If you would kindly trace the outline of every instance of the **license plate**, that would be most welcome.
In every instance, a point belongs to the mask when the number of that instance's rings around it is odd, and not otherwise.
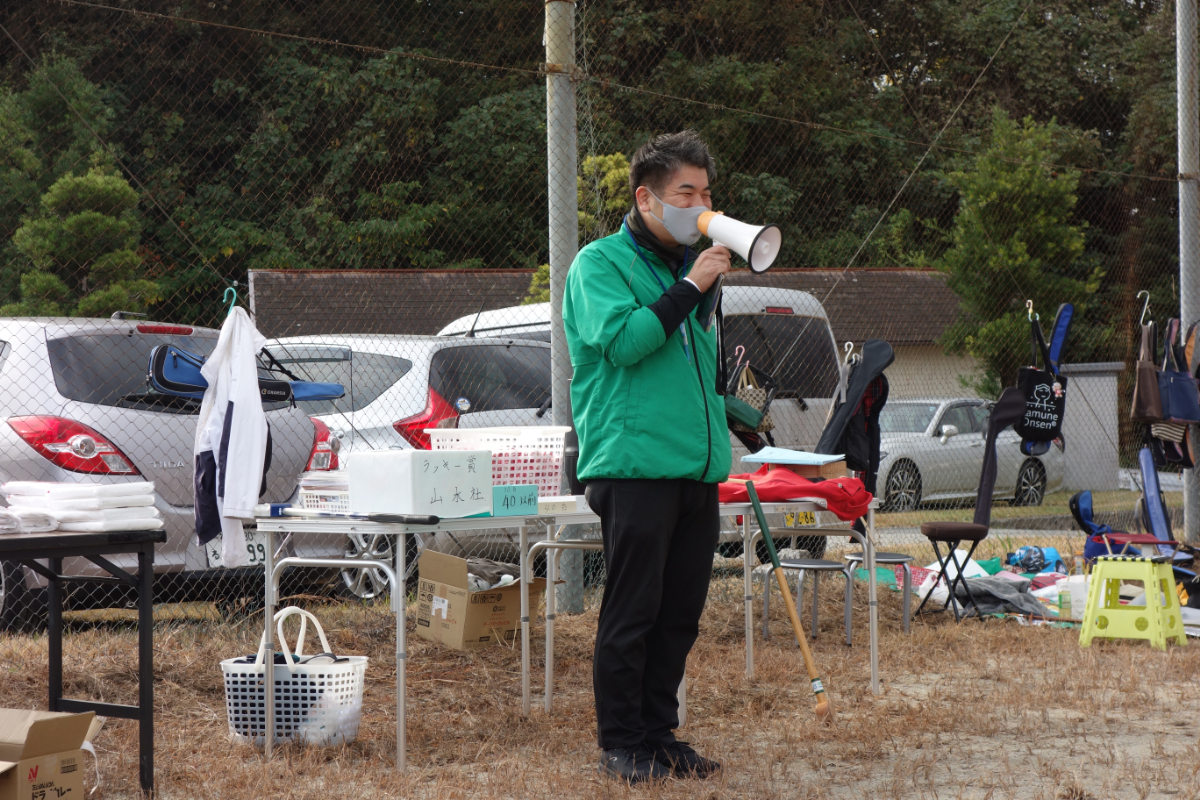
[[[784,516],[786,527],[796,527],[816,524],[815,512],[786,512]]]
[[[255,530],[246,530],[245,535],[248,560],[248,566],[259,566],[265,563],[267,555],[267,534]],[[205,545],[209,568],[225,568],[223,557],[223,535],[219,535]]]

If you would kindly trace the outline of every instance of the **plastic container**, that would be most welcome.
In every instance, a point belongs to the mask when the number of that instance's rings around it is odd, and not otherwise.
[[[349,491],[325,490],[309,490],[301,489],[299,493],[300,506],[305,509],[336,513],[350,513]]]
[[[1089,577],[1084,575],[1070,576],[1056,583],[1061,597],[1064,590],[1068,593],[1070,598],[1069,613],[1065,617],[1073,620],[1082,621],[1086,611]]]
[[[493,485],[509,485],[538,484],[540,496],[552,497],[560,495],[565,434],[570,430],[570,426],[540,426],[518,427],[503,427],[452,429],[425,429],[431,437],[431,450],[486,450],[492,453],[492,471]]]
[[[342,657],[336,663],[304,664],[303,647],[307,621],[311,619],[316,628],[324,654],[331,650],[323,629],[312,613],[290,606],[275,613],[279,642],[287,663],[274,666],[275,696],[274,743],[297,739],[307,744],[320,745],[339,744],[355,740],[361,721],[364,676],[368,658],[363,656]],[[227,706],[229,731],[233,740],[249,743],[263,743],[265,736],[265,677],[264,650],[262,644],[253,663],[246,663],[245,659],[229,659],[221,662]],[[284,639],[282,621],[293,614],[300,614],[302,620],[294,658]]]

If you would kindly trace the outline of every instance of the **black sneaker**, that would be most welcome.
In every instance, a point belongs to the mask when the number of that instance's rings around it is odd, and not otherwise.
[[[652,744],[648,746],[656,762],[667,768],[676,777],[706,779],[720,771],[721,765],[717,762],[699,755],[686,741],[675,741],[667,744]]]
[[[672,776],[671,770],[656,760],[650,749],[643,743],[634,746],[603,751],[599,769],[599,773],[624,780],[632,784],[650,780],[661,780]]]

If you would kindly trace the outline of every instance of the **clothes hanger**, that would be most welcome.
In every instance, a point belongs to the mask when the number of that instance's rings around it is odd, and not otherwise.
[[[1137,293],[1136,297],[1145,297],[1144,302],[1139,321],[1139,325],[1145,325],[1146,316],[1149,310],[1150,294],[1147,290],[1142,290]]]

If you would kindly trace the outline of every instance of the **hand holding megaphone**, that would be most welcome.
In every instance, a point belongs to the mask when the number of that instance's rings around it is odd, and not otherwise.
[[[740,222],[725,216],[719,212],[705,211],[697,217],[697,227],[701,233],[711,238],[715,244],[722,245],[741,255],[754,273],[761,273],[770,268],[780,251],[782,239],[780,230],[776,225],[755,226]]]

